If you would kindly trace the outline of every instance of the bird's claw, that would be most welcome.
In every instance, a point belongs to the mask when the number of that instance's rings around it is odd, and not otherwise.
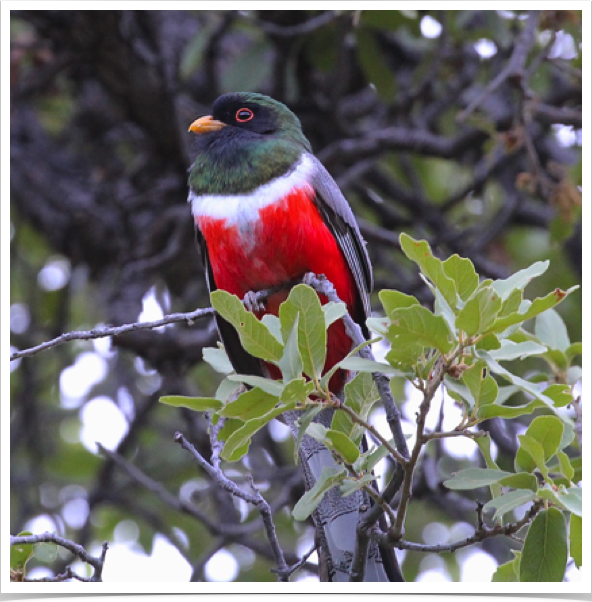
[[[243,303],[246,309],[252,313],[256,313],[261,312],[265,310],[265,303],[259,300],[256,292],[252,291],[248,291],[245,295],[243,299]]]

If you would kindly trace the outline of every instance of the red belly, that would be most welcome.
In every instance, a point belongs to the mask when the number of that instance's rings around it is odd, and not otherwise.
[[[314,192],[311,188],[300,188],[278,202],[261,209],[259,213],[260,219],[243,228],[235,225],[228,227],[225,219],[196,216],[196,222],[206,240],[216,287],[234,294],[241,298],[249,291],[256,291],[272,287],[300,277],[307,272],[324,275],[333,283],[340,298],[346,303],[350,314],[355,315],[356,289],[350,269],[335,239],[325,224],[312,200]],[[329,327],[326,370],[345,357],[352,347],[341,320]],[[277,315],[279,305],[288,295],[287,291],[276,294],[267,301],[266,312]],[[333,392],[338,392],[343,386],[346,374],[342,373],[332,379],[330,387]],[[271,367],[273,378],[280,378],[277,368]],[[321,296],[321,302],[326,303],[327,299]]]

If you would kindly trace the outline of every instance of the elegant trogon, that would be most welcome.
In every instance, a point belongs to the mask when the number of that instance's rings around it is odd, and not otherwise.
[[[197,135],[194,149],[197,153],[189,175],[189,197],[210,291],[221,289],[243,298],[246,294],[288,283],[308,273],[323,274],[332,282],[340,299],[346,303],[349,312],[368,338],[365,320],[369,313],[369,292],[372,287],[372,271],[365,245],[351,209],[334,180],[312,153],[310,144],[302,132],[300,121],[285,105],[264,95],[253,93],[230,93],[220,97],[214,102],[212,114],[193,121],[189,129]],[[355,530],[360,511],[368,505],[361,495],[342,498],[336,488],[327,494],[315,515],[317,532],[329,555],[327,580],[347,581],[356,536]],[[237,373],[280,377],[278,369],[244,352],[234,327],[217,315],[217,325],[227,353]],[[402,581],[392,550],[381,550],[371,544],[365,574],[366,581]],[[313,439],[304,436],[300,452],[308,488],[312,486],[324,466],[335,464],[331,454]],[[328,330],[326,370],[350,353],[352,342],[339,319]],[[283,290],[266,300],[265,313],[277,314],[280,303],[287,297],[289,291]],[[338,370],[330,382],[330,390],[337,395],[341,395],[347,374]]]

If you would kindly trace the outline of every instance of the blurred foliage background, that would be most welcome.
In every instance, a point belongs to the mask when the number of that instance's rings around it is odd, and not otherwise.
[[[579,283],[581,276],[581,129],[582,67],[580,11],[65,11],[11,11],[11,350],[24,349],[68,331],[132,322],[209,305],[188,206],[186,178],[192,158],[188,125],[226,91],[261,91],[286,103],[299,117],[316,153],[336,179],[358,215],[375,270],[376,290],[393,287],[431,303],[429,291],[397,247],[400,230],[427,240],[442,259],[454,252],[471,258],[482,277],[503,277],[539,259],[551,259],[551,269],[528,290],[531,297]],[[157,404],[162,394],[213,394],[220,378],[202,360],[202,347],[215,345],[216,331],[210,320],[103,340],[72,342],[11,363],[11,532],[54,530],[96,551],[104,539],[112,543],[103,578],[110,579],[273,580],[271,553],[255,509],[244,506],[209,481],[172,439],[180,429],[207,458],[209,442],[203,417]],[[292,522],[289,510],[304,491],[286,431],[279,425],[258,436],[246,462],[228,466],[228,474],[246,486],[249,471],[274,509],[277,529],[289,563],[295,561],[312,546],[312,526]],[[475,462],[477,454],[434,445],[425,456],[415,484],[406,533],[409,540],[435,543],[470,532],[475,519],[475,502],[439,486],[451,472]],[[404,577],[411,582],[437,569],[443,579],[458,580],[475,549],[442,557],[407,552],[403,560]],[[502,465],[516,453],[515,433],[524,428],[518,420],[508,428],[488,423]],[[578,290],[559,307],[573,341],[581,339],[581,294]],[[123,550],[154,556],[164,541],[173,569],[164,562],[142,573]],[[497,564],[511,559],[512,541],[496,538],[480,546]],[[403,387],[394,385],[406,418],[413,422],[415,409]],[[310,562],[297,575],[299,579],[315,574]],[[51,568],[60,571],[68,560],[58,555]],[[225,567],[221,578],[213,569],[215,559]],[[96,440],[112,453],[100,453]]]

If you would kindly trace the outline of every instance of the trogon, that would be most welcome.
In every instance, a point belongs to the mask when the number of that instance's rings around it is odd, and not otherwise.
[[[334,180],[315,156],[295,114],[283,104],[269,97],[254,93],[230,93],[220,97],[213,103],[212,114],[193,121],[189,129],[197,135],[194,148],[196,157],[189,173],[189,198],[210,292],[221,288],[243,299],[246,294],[289,283],[309,272],[325,275],[333,284],[340,299],[346,303],[349,313],[369,339],[365,321],[370,312],[369,295],[373,283],[369,257],[352,210]],[[361,494],[342,498],[336,489],[327,493],[314,517],[318,536],[328,556],[325,579],[335,581],[348,581],[359,513],[366,506]],[[244,352],[234,327],[217,315],[217,326],[226,351],[237,373],[280,378],[278,369]],[[366,581],[403,581],[392,550],[386,550],[371,544],[365,574]],[[325,465],[335,465],[331,454],[313,439],[304,437],[300,452],[308,488],[312,486]],[[339,319],[328,328],[326,371],[350,353],[352,342]],[[288,291],[283,290],[267,299],[264,312],[276,314]],[[338,370],[330,382],[330,392],[341,396],[347,373]]]

